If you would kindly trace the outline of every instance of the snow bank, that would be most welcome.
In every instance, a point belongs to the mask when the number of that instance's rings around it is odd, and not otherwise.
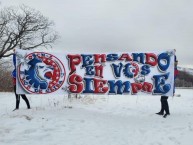
[[[15,106],[15,97],[13,93],[0,93],[0,144],[3,145],[78,145],[158,145],[192,145],[193,139],[193,90],[183,90],[177,89],[177,94],[181,93],[181,97],[172,97],[168,99],[170,107],[171,116],[164,118],[155,114],[156,112],[160,111],[160,96],[83,96],[79,99],[68,99],[67,96],[37,95],[28,95],[29,100],[33,109],[27,110],[25,102],[21,99],[20,106],[20,110],[12,111]]]

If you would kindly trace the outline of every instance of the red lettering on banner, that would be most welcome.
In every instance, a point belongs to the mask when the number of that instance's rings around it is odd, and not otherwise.
[[[83,89],[83,83],[82,82],[83,80],[81,76],[74,74],[70,76],[69,79],[69,83],[70,83],[69,87],[69,91],[73,93],[81,93]]]
[[[95,62],[93,63],[102,63],[106,62],[106,55],[104,54],[94,54],[94,58]],[[98,60],[101,59],[101,61]]]
[[[131,83],[132,91],[133,94],[139,93],[137,92],[140,91],[142,88],[142,84],[140,83]]]
[[[140,91],[142,91],[150,93],[152,92],[153,86],[151,83],[145,82],[143,83],[131,83],[132,90],[132,94],[135,94],[139,92]]]
[[[107,84],[107,80],[102,80],[94,79],[94,86],[95,88],[94,93],[106,93],[108,91],[108,87],[104,87],[105,84]]]
[[[143,84],[142,90],[146,92],[150,92],[148,93],[152,92],[153,86],[151,83],[145,82]]]
[[[132,61],[132,58],[128,55],[130,54],[125,53],[123,54],[122,54],[120,58],[119,59],[119,60]]]
[[[103,78],[103,66],[101,65],[99,66],[94,66],[95,68],[95,76],[97,76]]]
[[[80,64],[81,60],[81,55],[77,54],[75,55],[67,55],[67,57],[69,60],[69,66],[71,70],[69,74],[70,75],[74,72],[76,71],[76,67],[75,66],[79,64]]]
[[[146,57],[146,64],[148,64],[152,66],[158,65],[157,64],[157,56],[153,53],[145,53]]]

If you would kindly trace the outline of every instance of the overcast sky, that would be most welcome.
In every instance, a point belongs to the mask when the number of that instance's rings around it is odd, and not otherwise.
[[[48,17],[55,22],[56,31],[58,31],[61,37],[53,48],[59,50],[63,50],[67,52],[100,52],[124,52],[128,52],[136,50],[138,51],[176,49],[177,51],[177,56],[180,65],[193,65],[193,0],[0,0],[1,4],[0,7],[11,6],[15,5],[16,6],[23,4],[27,5],[38,10],[47,17]]]

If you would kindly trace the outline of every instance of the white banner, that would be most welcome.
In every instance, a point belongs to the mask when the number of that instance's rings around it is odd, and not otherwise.
[[[52,52],[37,52],[20,50],[16,50],[17,62],[16,60],[17,78],[17,94],[46,94],[50,93],[65,94],[69,93],[82,94],[116,94],[120,95],[125,94],[135,95],[137,94],[162,95],[173,96],[174,82],[174,51],[172,50],[167,51],[145,52],[136,52],[114,53],[104,53],[92,54],[90,53],[74,54],[62,52],[58,53]]]

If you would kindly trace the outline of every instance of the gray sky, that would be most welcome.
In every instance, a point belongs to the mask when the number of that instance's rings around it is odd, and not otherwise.
[[[1,4],[0,7],[10,6],[24,4],[36,9],[55,22],[55,26],[61,37],[53,48],[59,50],[63,50],[66,52],[100,52],[124,52],[128,52],[136,50],[138,51],[176,49],[177,51],[177,56],[180,65],[193,65],[193,0],[0,0]]]

